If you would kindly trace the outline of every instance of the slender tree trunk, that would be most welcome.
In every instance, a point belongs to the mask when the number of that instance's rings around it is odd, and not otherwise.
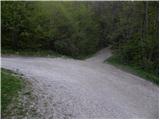
[[[148,39],[148,1],[146,1],[145,8],[145,39]]]

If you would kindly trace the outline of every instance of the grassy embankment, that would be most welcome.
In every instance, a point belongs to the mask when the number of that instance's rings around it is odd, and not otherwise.
[[[1,114],[2,118],[8,119],[17,118],[15,119],[32,118],[39,118],[40,116],[40,114],[35,110],[37,110],[35,100],[36,102],[38,98],[32,93],[33,89],[32,88],[32,84],[26,79],[24,79],[22,75],[15,73],[9,70],[3,69],[1,69]]]
[[[17,51],[9,49],[3,49],[1,52],[2,56],[17,56],[32,57],[48,57],[52,58],[59,57],[68,58],[72,58],[82,60],[86,59],[93,56],[95,53],[92,53],[88,55],[89,54],[83,55],[74,56],[64,55],[64,54],[49,50],[35,50],[37,51],[31,50],[17,50]]]
[[[125,71],[133,74],[143,78],[152,82],[158,85],[159,83],[159,76],[155,74],[152,72],[146,71],[137,66],[133,65],[127,64],[122,63],[117,57],[113,55],[114,56],[112,56],[105,61],[106,62],[107,62],[117,67],[118,68],[119,68]]]
[[[2,49],[1,53],[2,51],[2,55],[7,55],[8,56],[13,55],[22,56],[26,56],[41,57],[58,57],[62,56],[62,55],[56,52],[49,50],[18,50],[18,51],[7,49]]]
[[[9,106],[9,105],[14,104],[18,104],[17,102],[18,92],[20,92],[23,86],[23,82],[22,78],[21,78],[14,73],[8,70],[4,69],[2,69],[1,72],[1,110],[2,118],[7,117],[6,115],[9,113],[6,113]]]

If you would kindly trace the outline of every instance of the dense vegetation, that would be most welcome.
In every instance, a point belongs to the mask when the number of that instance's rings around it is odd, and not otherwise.
[[[2,35],[2,51],[7,49],[16,50],[14,51],[32,50],[36,51],[41,50],[50,50],[77,58],[83,57],[94,53],[99,49],[108,46],[112,46],[115,54],[119,59],[122,63],[131,64],[154,74],[158,75],[158,69],[159,63],[158,56],[159,52],[158,36],[159,30],[158,9],[159,7],[158,2],[151,2],[147,1],[137,2],[77,2],[30,2],[6,1],[2,3],[1,27]]]

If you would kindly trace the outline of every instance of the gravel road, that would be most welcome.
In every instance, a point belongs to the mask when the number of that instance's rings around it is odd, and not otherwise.
[[[110,49],[106,48],[97,53],[95,56],[86,60],[76,60],[68,58],[59,57],[59,58],[28,57],[1,57],[2,67],[5,68],[23,73],[25,77],[29,78],[32,83],[34,90],[34,94],[39,98],[36,102],[37,107],[37,111],[41,114],[42,118],[107,118],[158,118],[159,110],[159,87],[150,82],[136,76],[123,71],[111,65],[102,62],[111,55]]]

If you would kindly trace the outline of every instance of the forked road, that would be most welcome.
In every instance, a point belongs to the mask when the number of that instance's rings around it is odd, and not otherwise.
[[[2,57],[2,67],[12,70],[18,71],[26,76],[32,82],[34,90],[34,94],[39,98],[36,102],[37,106],[37,110],[43,117],[41,118],[158,118],[158,109],[159,104],[158,95],[158,87],[150,82],[140,78],[134,75],[124,72],[113,66],[102,62],[111,55],[110,51],[106,48],[97,53],[94,57],[83,61],[66,58],[61,58],[21,57]]]

